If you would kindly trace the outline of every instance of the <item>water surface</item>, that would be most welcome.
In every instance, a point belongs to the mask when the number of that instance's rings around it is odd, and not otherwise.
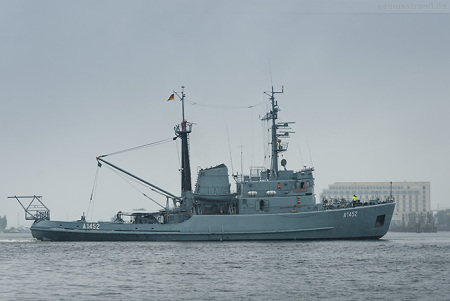
[[[316,300],[321,299],[346,300],[450,300],[450,232],[426,233],[389,233],[382,240],[372,241],[214,242],[43,242],[33,240],[30,234],[0,234],[0,257],[1,267],[0,300],[207,300]]]

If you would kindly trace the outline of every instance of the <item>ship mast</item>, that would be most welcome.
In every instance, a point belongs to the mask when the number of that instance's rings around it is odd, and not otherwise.
[[[192,127],[192,123],[187,122],[185,118],[184,107],[184,100],[185,96],[184,91],[184,86],[182,86],[181,97],[175,90],[174,92],[180,99],[182,103],[182,120],[181,124],[176,125],[174,129],[176,136],[180,138],[182,143],[181,156],[181,195],[182,201],[181,205],[184,205],[186,210],[189,210],[192,206],[192,193],[191,174],[189,154],[189,147],[188,136],[191,131]]]
[[[279,135],[276,131],[280,128],[285,129],[290,129],[289,123],[275,123],[278,118],[278,112],[279,110],[278,105],[276,100],[275,102],[275,94],[284,93],[284,89],[282,85],[282,91],[274,91],[273,85],[271,91],[265,92],[264,93],[269,96],[271,103],[271,109],[261,120],[271,120],[271,139],[272,151],[270,173],[270,178],[273,179],[277,178],[279,169],[278,166],[278,153],[282,152],[287,150],[287,144],[282,144],[280,137],[284,137],[288,138],[291,132],[287,131],[282,131]]]

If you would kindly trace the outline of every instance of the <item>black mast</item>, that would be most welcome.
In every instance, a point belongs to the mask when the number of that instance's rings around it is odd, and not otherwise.
[[[189,150],[188,135],[191,131],[187,129],[187,123],[185,120],[182,124],[182,127],[180,131],[178,131],[178,134],[182,142],[182,150],[181,148],[182,156],[182,180],[181,178],[182,184],[182,192],[191,191],[192,191],[191,178],[190,163],[189,154]]]
[[[191,174],[189,154],[189,144],[188,137],[191,132],[192,127],[192,123],[187,122],[185,118],[184,111],[184,100],[185,96],[184,91],[184,86],[182,86],[181,98],[175,90],[174,93],[179,97],[182,102],[182,120],[181,124],[176,125],[174,129],[177,137],[181,139],[182,143],[181,158],[181,196],[185,205],[188,211],[192,205],[192,193]]]

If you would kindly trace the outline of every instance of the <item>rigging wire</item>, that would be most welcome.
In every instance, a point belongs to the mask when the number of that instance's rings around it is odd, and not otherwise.
[[[306,139],[308,149],[310,158],[311,166],[311,167],[315,167],[314,166],[311,153],[309,145],[308,139]]]
[[[300,155],[301,162],[301,166],[305,166],[304,163],[301,149],[300,144],[301,143],[298,143],[298,147]]]
[[[229,133],[228,128],[229,127],[226,127],[227,131],[228,143],[229,149],[230,159],[232,174],[233,176],[234,172],[233,164],[232,155],[231,146]]]
[[[139,189],[134,185],[132,184],[130,180],[132,180],[141,185],[157,193],[166,197],[168,197],[167,195],[160,192],[150,187],[146,186],[142,183],[134,179],[123,174],[109,166],[105,165],[107,168],[111,170],[115,173],[125,181],[136,190],[142,194],[144,196],[162,208],[165,209],[165,207],[160,204],[156,201],[147,195]]]
[[[262,147],[264,154],[264,166],[270,166],[270,145],[269,140],[270,142],[269,132],[267,126],[267,121],[261,120],[261,127],[262,145],[263,143]]]
[[[122,153],[136,150],[152,146],[156,146],[162,144],[172,141],[173,141],[173,138],[169,138],[150,143],[135,147],[107,154],[99,156],[100,157],[104,157],[118,154]]]
[[[173,141],[173,138],[164,139],[139,146],[126,149],[99,156],[100,157],[104,157],[123,153],[149,147],[151,146],[155,146]],[[98,180],[99,170],[102,165],[98,164],[94,180],[94,182],[86,215],[88,217],[91,213],[91,219],[92,221],[94,209],[95,198],[97,187]],[[116,171],[108,166],[106,166],[118,174],[133,187],[141,193],[147,198],[154,202],[159,206],[164,207],[141,191],[132,185],[129,181]],[[151,188],[150,189],[157,192]]]
[[[86,216],[89,216],[89,213],[91,209],[91,204],[92,206],[91,219],[92,221],[93,209],[94,209],[95,195],[97,187],[100,165],[97,165],[96,174],[95,173],[94,183],[92,189],[87,211]]]
[[[218,105],[204,104],[196,102],[185,100],[185,102],[190,104],[193,105],[201,106],[205,107],[221,109],[250,109],[264,104],[266,102],[258,103],[253,105],[247,106],[240,106],[222,105]]]

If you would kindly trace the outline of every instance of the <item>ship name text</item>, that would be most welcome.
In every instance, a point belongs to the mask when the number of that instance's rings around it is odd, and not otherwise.
[[[86,230],[99,230],[100,228],[100,224],[98,223],[84,223],[83,225],[83,229]]]
[[[356,217],[357,217],[357,215],[358,211],[350,211],[348,212],[344,212],[343,218]]]

